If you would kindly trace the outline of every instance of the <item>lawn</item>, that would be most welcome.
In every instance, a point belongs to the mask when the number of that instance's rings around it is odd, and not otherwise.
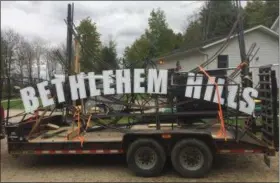
[[[14,99],[16,100],[11,100],[10,103],[10,109],[24,109],[23,103],[21,99]],[[2,107],[5,109],[7,109],[8,105],[8,101],[7,100],[2,102],[1,103]]]
[[[23,110],[24,108],[23,103],[21,99],[11,99],[10,102],[10,109],[21,109]],[[5,101],[1,101],[1,106],[6,110],[8,106],[8,102],[6,99]],[[39,101],[39,105],[41,106],[42,104],[40,98]]]

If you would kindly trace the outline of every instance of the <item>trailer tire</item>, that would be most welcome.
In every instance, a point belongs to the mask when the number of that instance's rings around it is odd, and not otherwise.
[[[175,170],[184,177],[193,178],[200,178],[207,174],[210,170],[212,166],[213,160],[213,155],[209,147],[202,141],[195,139],[186,139],[177,143],[172,150],[171,154],[171,158],[172,164]],[[191,150],[191,152],[189,151],[185,151],[187,150]],[[190,156],[193,155],[190,159],[189,155]],[[195,160],[192,163],[191,160]]]
[[[134,172],[137,176],[148,177],[152,177],[160,175],[164,167],[166,160],[166,154],[162,146],[156,141],[152,139],[141,139],[134,141],[129,147],[127,152],[126,161],[127,159],[128,168]],[[145,154],[141,158],[141,153],[142,151],[142,155]]]

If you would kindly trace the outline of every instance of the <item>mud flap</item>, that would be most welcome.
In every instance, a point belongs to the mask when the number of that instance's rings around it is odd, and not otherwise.
[[[270,159],[268,155],[266,154],[264,154],[264,161],[266,165],[270,168],[271,163],[270,165]]]

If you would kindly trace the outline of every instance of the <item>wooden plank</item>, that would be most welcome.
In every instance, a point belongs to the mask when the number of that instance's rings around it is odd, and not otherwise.
[[[50,128],[55,130],[61,128],[57,125],[53,125],[55,124],[48,123],[46,126]]]
[[[172,124],[162,124],[159,126],[164,127],[172,127]],[[153,128],[151,127],[156,127],[156,124],[149,124],[148,127]],[[177,127],[179,125],[175,123],[174,122],[173,127]]]
[[[45,108],[45,110],[40,117],[40,118],[37,119],[35,124],[33,126],[28,136],[28,138],[30,138],[33,132],[34,133],[36,131],[39,126],[41,121],[45,114],[46,114],[47,110]]]

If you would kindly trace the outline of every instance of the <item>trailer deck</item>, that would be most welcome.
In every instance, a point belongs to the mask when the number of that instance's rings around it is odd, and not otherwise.
[[[72,127],[70,126],[68,127],[60,127],[59,129],[50,131],[44,132],[40,134],[36,137],[29,140],[27,141],[30,143],[55,143],[66,142],[70,143],[75,142],[79,142],[80,140],[76,138],[69,140],[66,139],[67,134],[72,131]],[[88,132],[83,135],[85,142],[119,142],[121,143],[125,134],[126,133],[119,132],[113,129],[105,129],[101,131],[92,132]],[[220,124],[216,124],[206,129],[196,129],[196,131],[201,131],[205,132],[206,131],[210,133],[213,139],[225,139],[231,140],[235,139],[235,135],[233,131],[231,130],[227,130],[226,132],[226,136],[224,137],[219,135]],[[150,132],[155,133],[156,127],[152,125],[148,125],[142,124],[144,125],[134,125],[131,129],[130,127],[131,131],[130,133],[137,132],[143,132],[147,133]],[[181,127],[176,127],[172,128],[171,126],[163,125],[161,127],[161,131],[168,133],[172,133],[172,130],[174,130],[178,131],[179,130],[187,131],[192,130],[192,131],[195,129],[185,129]],[[44,138],[47,135],[55,134],[56,133],[62,131],[64,131],[52,137]]]

